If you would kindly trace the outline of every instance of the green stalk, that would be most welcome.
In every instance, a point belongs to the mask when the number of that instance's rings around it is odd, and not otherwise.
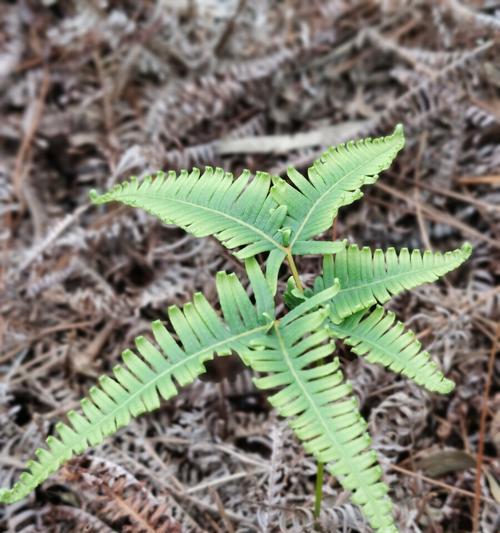
[[[315,492],[314,517],[317,521],[320,515],[321,507],[323,492],[323,484],[324,464],[318,461],[317,466]]]
[[[297,288],[302,294],[304,292],[304,288],[300,279],[300,277],[293,257],[289,248],[287,250],[287,255],[286,257],[293,277]]]

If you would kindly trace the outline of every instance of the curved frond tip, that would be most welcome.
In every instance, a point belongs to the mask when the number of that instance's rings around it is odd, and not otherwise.
[[[280,178],[275,178],[271,194],[280,205],[287,206],[288,214],[285,223],[293,231],[290,243],[293,254],[296,245],[300,242],[308,240],[329,228],[340,207],[350,204],[362,196],[361,187],[376,182],[380,173],[388,168],[405,143],[403,127],[399,124],[391,135],[374,139],[370,138],[349,142],[330,148],[318,158],[308,170],[308,179],[292,167],[287,170],[290,183]]]

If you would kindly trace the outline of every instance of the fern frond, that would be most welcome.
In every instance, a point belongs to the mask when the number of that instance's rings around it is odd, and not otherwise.
[[[293,185],[280,178],[275,179],[271,194],[279,204],[288,208],[288,214],[284,224],[292,229],[291,249],[293,254],[295,246],[326,230],[330,226],[340,207],[349,204],[363,196],[360,189],[363,185],[374,183],[377,179],[380,172],[387,169],[404,145],[404,135],[402,126],[398,125],[392,135],[374,139],[369,138],[355,142],[353,141],[330,148],[308,169],[308,180],[293,167],[288,169],[288,176]]]
[[[166,173],[160,172],[154,177],[148,177],[140,183],[134,178],[117,186],[101,196],[92,190],[91,195],[92,203],[99,204],[116,201],[132,206],[141,208],[168,224],[175,224],[198,237],[214,235],[229,249],[243,247],[235,255],[241,259],[253,256],[259,253],[283,248],[278,231],[281,227],[286,215],[286,207],[278,205],[269,194],[271,179],[270,174],[258,172],[252,181],[250,171],[244,171],[238,179],[233,179],[232,174],[219,168],[206,167],[203,173],[195,167],[190,174],[184,170],[178,175],[173,171]]]
[[[228,275],[222,272],[217,274],[217,286],[225,322],[220,318],[202,294],[197,293],[192,302],[185,305],[182,310],[174,305],[168,309],[169,320],[178,339],[178,342],[159,320],[151,323],[155,344],[140,335],[135,341],[138,354],[126,349],[122,355],[123,363],[113,368],[113,377],[103,376],[99,379],[99,385],[91,388],[88,397],[81,401],[81,414],[71,410],[67,415],[69,424],[59,422],[55,428],[58,435],[46,438],[47,449],[41,448],[35,451],[36,459],[27,463],[27,469],[11,490],[1,489],[0,494],[0,503],[12,503],[23,498],[49,477],[61,464],[77,454],[83,453],[88,447],[100,444],[103,439],[129,423],[131,418],[158,408],[160,404],[160,397],[166,400],[177,394],[177,385],[185,386],[205,371],[204,362],[211,359],[216,355],[229,355],[233,349],[245,359],[251,343],[264,334],[272,326],[273,302],[269,289],[265,292],[264,277],[255,260],[247,260],[248,275],[255,284],[257,306],[253,305],[245,290],[234,274]]]
[[[399,256],[393,247],[385,252],[378,248],[373,253],[367,246],[361,249],[356,245],[349,245],[344,251],[333,256],[329,255],[324,257],[322,277],[316,278],[314,290],[316,292],[332,284],[338,277],[341,288],[331,304],[331,320],[337,324],[344,318],[378,303],[383,304],[393,296],[422,284],[434,281],[461,265],[471,255],[472,247],[466,242],[461,248],[444,253],[426,251],[422,253],[416,249],[410,253],[407,248],[400,249]]]
[[[387,495],[388,488],[381,480],[382,471],[374,451],[369,450],[371,440],[367,432],[367,425],[360,413],[350,384],[346,383],[340,370],[338,357],[328,363],[317,364],[331,354],[334,347],[333,343],[328,343],[329,331],[324,325],[327,312],[323,309],[304,315],[298,311],[305,302],[294,309],[292,318],[286,321],[277,322],[262,341],[261,346],[255,348],[250,358],[251,367],[256,371],[271,374],[255,380],[256,386],[261,389],[282,389],[270,397],[271,404],[286,418],[299,439],[303,441],[305,450],[314,455],[318,461],[326,464],[328,469],[339,481],[345,489],[353,492],[352,500],[360,506],[374,529],[386,533],[397,532],[391,513],[392,507]]]
[[[357,355],[362,356],[371,363],[378,363],[411,379],[431,392],[436,392],[444,394],[451,392],[454,387],[454,383],[444,377],[437,364],[432,361],[428,352],[421,349],[421,344],[416,338],[412,331],[406,331],[403,323],[395,320],[395,315],[392,311],[386,313],[382,307],[378,306],[371,312],[361,311],[346,319],[339,324],[331,324],[329,328],[335,336],[345,341]]]

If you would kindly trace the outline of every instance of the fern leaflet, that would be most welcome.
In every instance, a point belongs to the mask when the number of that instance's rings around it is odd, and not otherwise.
[[[330,333],[324,326],[327,311],[323,309],[304,315],[300,313],[301,304],[286,316],[297,311],[295,316],[283,323],[275,322],[274,326],[262,340],[263,344],[255,349],[251,355],[250,364],[253,370],[271,374],[254,380],[258,388],[265,389],[281,389],[269,398],[271,404],[285,417],[296,434],[304,442],[304,448],[321,462],[326,464],[329,471],[338,478],[343,487],[353,493],[352,500],[360,506],[373,528],[389,533],[397,532],[391,513],[392,505],[386,495],[388,488],[381,480],[382,470],[378,464],[375,452],[368,450],[371,440],[366,430],[367,426],[358,409],[350,384],[344,382],[337,358],[330,362],[318,363],[330,355],[333,349],[333,343],[323,343],[329,339]]]
[[[374,183],[378,178],[378,174],[389,167],[395,157],[404,145],[404,137],[402,125],[398,125],[392,135],[374,139],[369,138],[355,142],[351,141],[329,149],[308,169],[308,180],[294,168],[288,168],[288,176],[293,185],[280,178],[275,179],[271,194],[280,205],[287,206],[288,212],[284,225],[291,228],[292,234],[290,245],[293,254],[296,248],[304,249],[310,238],[326,230],[330,226],[340,207],[349,204],[363,196],[360,189],[363,185]]]
[[[407,248],[400,249],[399,256],[393,247],[384,252],[379,248],[373,253],[367,246],[361,249],[356,245],[349,245],[344,251],[333,256],[329,255],[325,256],[323,264],[323,275],[315,279],[314,292],[319,291],[332,284],[338,277],[341,289],[331,303],[331,320],[337,324],[344,318],[378,303],[383,304],[393,296],[424,283],[432,282],[459,266],[470,256],[472,249],[471,244],[465,243],[461,248],[444,253],[426,251],[422,254],[419,250],[414,250],[410,253]]]
[[[364,357],[371,363],[378,363],[413,380],[430,391],[445,394],[453,391],[454,383],[450,380],[445,378],[437,365],[431,360],[428,351],[421,351],[421,343],[415,338],[415,334],[411,331],[405,331],[404,325],[399,321],[395,321],[395,315],[391,312],[386,313],[382,307],[378,306],[371,312],[361,311],[344,320],[339,324],[332,324],[328,327],[336,337],[343,339],[351,347],[353,352]]]
[[[279,232],[286,214],[286,207],[277,205],[269,193],[271,178],[269,174],[260,172],[250,181],[250,171],[244,171],[241,176],[234,180],[232,174],[219,168],[206,167],[203,173],[195,167],[190,174],[184,170],[178,175],[173,171],[167,173],[159,172],[154,178],[150,176],[140,183],[134,178],[117,186],[101,196],[92,190],[91,198],[94,203],[99,204],[115,201],[143,209],[168,224],[175,224],[198,237],[214,235],[229,249],[244,247],[235,255],[241,259],[253,256],[261,252],[284,249]]]
[[[263,291],[265,280],[254,259],[246,261],[250,278],[255,281],[257,308],[252,304],[244,289],[234,274],[228,275],[221,272],[217,274],[217,287],[226,324],[218,316],[202,294],[195,294],[193,302],[185,305],[182,310],[175,306],[170,307],[168,311],[169,320],[178,338],[177,343],[160,321],[153,322],[152,328],[155,344],[140,335],[135,342],[139,355],[128,349],[122,353],[123,364],[112,369],[114,377],[102,376],[99,380],[99,385],[89,389],[89,396],[81,401],[82,414],[71,410],[67,415],[69,424],[59,422],[55,428],[58,436],[49,436],[46,441],[48,449],[40,448],[35,451],[36,459],[27,463],[27,469],[11,490],[0,489],[0,503],[12,503],[23,498],[74,455],[82,453],[89,447],[101,443],[103,439],[129,423],[131,417],[157,409],[160,404],[160,397],[166,400],[177,394],[177,384],[184,386],[194,381],[196,377],[205,372],[204,362],[211,359],[216,355],[228,355],[233,349],[246,359],[250,344],[264,334],[272,325],[272,295]]]

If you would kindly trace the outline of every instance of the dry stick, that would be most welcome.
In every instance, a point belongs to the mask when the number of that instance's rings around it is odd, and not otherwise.
[[[457,493],[470,498],[475,498],[475,494],[473,492],[453,486],[426,476],[417,472],[415,472],[393,464],[390,464],[386,467],[406,475],[420,479],[430,484],[443,488],[443,489],[452,493]],[[496,502],[491,498],[482,496],[480,499],[486,502],[496,504]]]
[[[185,492],[190,495],[196,492],[214,487],[220,485],[226,484],[242,478],[251,477],[260,474],[266,473],[269,470],[266,468],[261,468],[260,470],[256,469],[252,471],[248,471],[238,472],[233,474],[229,474],[225,476],[205,482],[200,483],[197,485],[186,490]]]
[[[234,527],[232,523],[228,517],[225,511],[224,505],[217,491],[214,487],[209,487],[209,491],[216,504],[223,522],[226,527],[226,531],[230,533],[235,533]]]
[[[482,242],[486,242],[495,248],[500,249],[500,241],[491,238],[472,228],[466,224],[454,218],[426,205],[421,205],[422,212],[426,214],[431,220],[438,221],[460,230],[464,233],[474,237]],[[389,194],[404,201],[408,204],[415,208],[416,203],[413,199],[391,187],[385,184],[380,183],[376,183],[375,186],[380,189]]]
[[[420,137],[416,160],[415,166],[414,179],[415,184],[414,191],[414,196],[417,219],[422,239],[423,242],[427,249],[431,250],[431,245],[422,214],[420,198],[420,178],[421,172],[420,172],[422,156],[427,146],[427,132],[423,132]]]
[[[24,203],[23,186],[23,169],[25,161],[28,156],[31,145],[42,116],[45,105],[45,101],[50,84],[50,80],[49,71],[45,68],[38,96],[35,105],[33,116],[30,124],[24,135],[18,152],[16,157],[14,171],[12,180],[14,191],[21,203]]]
[[[449,197],[460,201],[466,203],[477,206],[478,208],[482,208],[488,211],[495,211],[500,212],[500,205],[495,204],[486,202],[482,200],[472,197],[467,196],[467,195],[450,190],[446,190],[441,188],[435,187],[426,183],[419,182],[419,187],[436,193],[440,195]],[[407,178],[402,178],[409,183],[413,183],[413,181]]]
[[[500,186],[500,175],[486,175],[484,176],[464,176],[457,178],[457,183],[464,185],[479,185],[484,184]]]
[[[108,155],[108,162],[113,172],[115,171],[118,159],[119,143],[114,133],[114,128],[115,122],[111,98],[110,90],[107,83],[105,69],[99,53],[96,50],[92,55],[97,74],[97,76],[102,88],[102,99],[104,126],[106,133],[106,140]]]
[[[498,324],[496,330],[495,338],[492,344],[491,350],[489,355],[487,375],[483,393],[480,422],[479,437],[477,455],[474,504],[473,509],[473,533],[479,532],[479,518],[480,506],[481,484],[481,479],[483,459],[484,449],[484,439],[488,401],[492,378],[495,356],[497,352],[498,342],[500,335],[500,324]]]

